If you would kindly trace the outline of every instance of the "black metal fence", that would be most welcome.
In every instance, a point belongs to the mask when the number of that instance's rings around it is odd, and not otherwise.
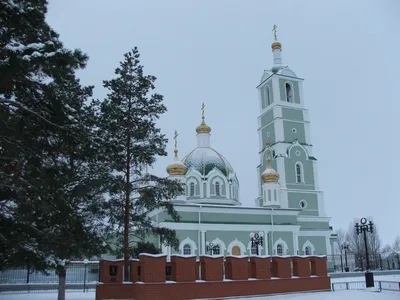
[[[332,288],[331,287],[332,291],[343,290],[362,290],[366,288],[366,286],[365,281],[353,281],[351,282],[336,282],[331,284]],[[392,281],[375,281],[374,284],[375,288],[380,291],[396,291],[400,292],[400,282]]]
[[[346,253],[348,254],[328,255],[327,257],[328,267],[330,272],[345,272],[346,264],[350,272],[357,271],[366,271],[366,262],[365,255],[356,255],[352,253]],[[376,255],[370,255],[369,258],[370,270],[400,270],[400,255],[392,255],[388,257],[384,257],[381,253]]]
[[[33,271],[28,268],[12,269],[0,272],[0,292],[32,292],[55,291],[58,289],[58,276],[54,270],[47,270],[45,274],[44,272]],[[72,261],[66,267],[66,288],[69,290],[86,291],[95,289],[95,287],[99,280],[99,261]]]

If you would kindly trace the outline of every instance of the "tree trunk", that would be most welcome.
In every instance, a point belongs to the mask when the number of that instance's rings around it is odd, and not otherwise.
[[[131,147],[131,143],[130,128],[128,128],[127,133],[127,144],[126,167],[126,180],[125,199],[125,203],[124,226],[124,281],[129,281],[130,275],[130,268],[128,260],[129,258],[129,234],[130,212],[130,196],[131,192],[130,177],[130,167]],[[128,114],[128,118],[130,118],[131,102],[129,100]]]
[[[67,269],[63,268],[59,270],[58,271],[59,280],[58,293],[58,300],[65,300],[65,296],[66,280],[66,270]]]

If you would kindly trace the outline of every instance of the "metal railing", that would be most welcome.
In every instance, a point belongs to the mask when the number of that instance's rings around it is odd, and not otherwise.
[[[354,281],[350,282],[336,282],[331,284],[331,289],[332,291],[343,290],[361,290],[366,289],[366,286],[365,281]],[[400,292],[400,282],[394,281],[375,281],[374,284],[375,288],[380,291],[396,291]]]
[[[59,278],[55,270],[47,270],[44,272],[33,271],[28,268],[21,268],[19,269],[11,269],[0,272],[0,292],[19,292],[23,293],[30,292],[52,292],[57,291]],[[95,290],[95,287],[99,279],[99,261],[72,261],[66,267],[66,289],[70,290],[83,291]]]

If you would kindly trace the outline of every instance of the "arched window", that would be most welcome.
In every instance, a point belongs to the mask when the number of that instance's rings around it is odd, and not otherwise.
[[[265,90],[263,89],[261,89],[261,105],[262,109],[265,109],[266,105],[265,92]]]
[[[277,191],[275,188],[274,193],[274,200],[277,201]]]
[[[296,183],[301,183],[302,181],[302,168],[301,164],[297,163],[296,164],[295,168],[296,170]]]
[[[215,192],[217,196],[220,196],[220,184],[221,183],[217,182],[215,184]]]
[[[305,246],[305,255],[311,255],[311,249],[308,245],[306,248]]]
[[[283,254],[283,246],[280,244],[278,244],[277,247],[277,254],[278,256],[282,256]]]
[[[286,94],[286,101],[289,102],[293,102],[293,92],[291,84],[287,83],[285,84]]]
[[[267,84],[265,87],[265,96],[266,102],[265,100],[266,106],[267,106],[271,104],[270,92],[269,87]]]
[[[191,255],[191,246],[189,244],[185,244],[183,248],[183,255]]]
[[[213,251],[213,255],[220,255],[220,245],[216,245],[215,247],[214,245]]]
[[[195,185],[192,181],[190,184],[190,196],[194,196],[195,192]]]
[[[268,201],[272,201],[272,200],[271,197],[272,199],[271,194],[271,190],[268,190]]]

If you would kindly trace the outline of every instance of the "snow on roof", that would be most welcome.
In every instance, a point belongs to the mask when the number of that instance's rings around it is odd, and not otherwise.
[[[277,174],[277,173],[274,169],[270,168],[266,168],[262,174]]]

